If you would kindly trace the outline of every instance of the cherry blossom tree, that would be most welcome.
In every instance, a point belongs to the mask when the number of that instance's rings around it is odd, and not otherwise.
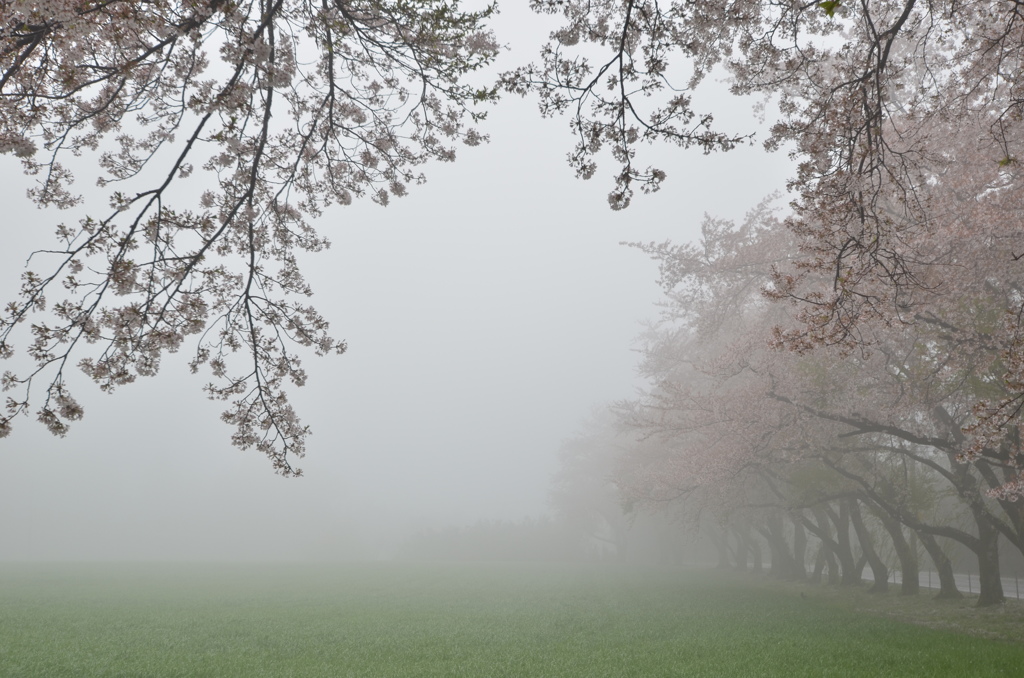
[[[1015,281],[1024,247],[1019,241],[1021,104],[1024,23],[1016,3],[883,1],[870,3],[829,2],[798,4],[748,0],[689,3],[535,0],[534,10],[562,17],[538,63],[506,74],[503,85],[512,92],[538,94],[542,113],[569,111],[577,144],[568,158],[580,177],[592,177],[600,151],[608,146],[619,169],[609,201],[615,209],[628,206],[634,184],[655,191],[665,179],[663,171],[639,168],[640,142],[662,140],[711,149],[728,148],[745,137],[714,130],[712,111],[698,112],[693,102],[700,83],[718,66],[730,75],[735,94],[756,96],[778,116],[764,143],[768,149],[787,149],[799,165],[790,182],[793,209],[783,223],[796,237],[792,260],[776,268],[771,294],[795,302],[800,323],[776,334],[777,344],[801,351],[834,344],[852,351],[870,344],[871,326],[940,321],[929,307],[937,297],[973,296],[995,280],[1004,303],[1001,326],[976,332],[974,341],[994,347],[1003,360],[1002,392],[977,399],[963,453],[974,459],[986,449],[1011,446],[1020,457],[1020,419],[1024,403],[1024,305]],[[1012,477],[997,491],[1004,497],[1024,497],[1024,481]],[[962,333],[971,333],[974,321],[952,323]]]
[[[77,366],[106,392],[158,371],[163,356],[195,337],[192,371],[207,370],[213,377],[205,389],[210,398],[229,402],[222,419],[235,427],[234,444],[266,453],[278,474],[298,475],[291,461],[302,456],[307,432],[289,403],[285,387],[307,380],[295,347],[307,347],[318,355],[344,352],[345,344],[331,336],[327,320],[302,299],[312,294],[298,266],[298,253],[320,251],[330,244],[311,223],[325,207],[365,196],[383,205],[424,180],[418,168],[429,160],[451,161],[458,143],[476,145],[485,139],[473,126],[485,116],[477,105],[495,99],[494,89],[469,83],[468,76],[493,60],[498,48],[486,24],[496,7],[467,11],[455,0],[149,0],[0,2],[0,152],[15,156],[37,181],[29,196],[40,207],[53,206],[78,215],[57,226],[55,246],[33,254],[18,297],[0,315],[0,358],[9,359],[20,349],[33,364],[2,375],[2,388],[9,394],[0,421],[0,437],[8,435],[17,416],[32,411],[53,434],[62,435],[84,412],[68,386],[68,369]],[[91,158],[98,185],[110,191],[107,205],[85,200],[73,187],[79,155]]]
[[[1007,298],[999,269],[983,264],[989,245],[960,247],[956,275],[963,275],[962,297],[934,293],[918,306],[919,322],[863,326],[870,349],[850,354],[845,346],[827,346],[805,353],[770,349],[772,328],[800,327],[786,312],[791,306],[769,303],[759,291],[772,280],[771,268],[785,262],[791,240],[763,207],[739,227],[708,219],[700,242],[688,245],[642,245],[658,262],[667,296],[662,320],[645,345],[642,368],[653,384],[647,393],[624,409],[627,424],[664,444],[659,455],[633,455],[627,490],[645,502],[697,496],[723,519],[759,512],[762,520],[753,525],[783,561],[799,560],[798,529],[787,532],[778,521],[782,511],[818,539],[825,562],[837,562],[844,584],[859,584],[863,566],[869,563],[880,591],[889,573],[874,544],[892,542],[906,575],[916,577],[917,568],[898,522],[918,535],[942,574],[944,595],[956,595],[947,558],[935,539],[952,539],[976,554],[981,580],[980,605],[996,604],[1002,600],[998,552],[1000,538],[1022,550],[1021,507],[1004,497],[986,496],[1017,475],[1014,452],[1004,447],[983,447],[971,465],[963,463],[964,427],[978,398],[1001,388],[999,351],[993,342]],[[934,499],[945,492],[956,516],[937,511]],[[975,213],[969,200],[963,214]],[[817,283],[806,275],[803,284]]]

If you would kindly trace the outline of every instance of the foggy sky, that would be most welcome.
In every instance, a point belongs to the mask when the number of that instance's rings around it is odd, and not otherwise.
[[[424,168],[429,182],[383,209],[367,201],[329,211],[315,223],[334,243],[328,252],[302,258],[319,308],[350,346],[345,356],[304,360],[311,379],[291,394],[297,411],[313,431],[300,479],[280,479],[260,454],[230,447],[230,428],[217,419],[223,404],[208,402],[200,390],[207,377],[187,374],[187,352],[165,359],[162,374],[105,396],[77,374],[71,385],[87,413],[64,440],[53,438],[29,418],[16,421],[13,436],[0,441],[0,560],[101,559],[270,559],[387,557],[402,536],[418,529],[542,515],[559,445],[595,405],[634,395],[636,354],[630,350],[643,320],[657,315],[656,267],[638,251],[618,245],[621,240],[692,240],[704,212],[736,219],[783,183],[792,170],[784,154],[767,155],[756,146],[714,156],[664,147],[655,152],[668,178],[659,194],[636,197],[630,209],[615,214],[606,204],[614,164],[606,160],[590,183],[577,181],[564,159],[572,143],[566,119],[541,120],[531,99],[507,98],[489,113],[490,144],[460,150],[456,164]],[[6,156],[0,159],[0,197],[4,202],[4,244],[0,251],[0,301],[12,300],[30,247],[48,242],[55,223],[71,215],[37,211],[27,203],[19,164]],[[502,59],[504,69],[524,60],[543,35],[536,17],[508,6],[495,24],[502,41],[516,48]],[[731,98],[719,91],[706,98],[727,130],[752,128],[749,103]],[[79,176],[79,190],[88,190],[92,178]]]

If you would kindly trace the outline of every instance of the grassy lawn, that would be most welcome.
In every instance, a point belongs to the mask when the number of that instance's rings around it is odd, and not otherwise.
[[[758,585],[751,579],[696,572],[625,573],[598,568],[369,565],[0,565],[0,677],[177,676],[413,677],[444,676],[490,677],[831,676],[1020,676],[1024,667],[1024,644],[966,635],[864,614],[843,598],[805,595],[790,587]]]
[[[936,590],[921,589],[920,595],[907,597],[900,595],[898,585],[890,584],[889,593],[882,595],[868,593],[869,582],[858,588],[826,587],[804,583],[781,582],[764,579],[764,586],[800,595],[854,612],[897,620],[934,629],[939,629],[986,638],[1005,640],[1024,646],[1024,602],[1011,598],[1004,605],[981,608],[977,608],[978,595],[965,593],[961,599],[939,601],[935,600]]]

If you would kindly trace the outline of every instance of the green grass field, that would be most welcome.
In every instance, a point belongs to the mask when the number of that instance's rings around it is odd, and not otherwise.
[[[109,676],[151,678],[167,676],[424,677],[432,676],[507,677],[823,676],[1024,676],[1024,645],[929,629],[861,614],[832,599],[807,597],[784,587],[758,586],[753,580],[698,572],[627,573],[604,569],[518,567],[376,565],[0,565],[0,677]]]

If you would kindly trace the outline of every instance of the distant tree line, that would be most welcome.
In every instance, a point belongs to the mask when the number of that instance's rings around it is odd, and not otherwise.
[[[610,478],[624,506],[688,515],[716,543],[720,562],[744,567],[770,561],[772,575],[858,586],[868,570],[874,591],[885,591],[893,568],[900,570],[902,593],[917,594],[921,568],[936,571],[943,597],[958,596],[953,560],[968,552],[974,562],[960,567],[977,573],[980,606],[1004,600],[1000,573],[1024,555],[1024,505],[1021,501],[1020,442],[1016,428],[991,429],[990,406],[1015,397],[1005,372],[1013,357],[1007,344],[1018,321],[1005,310],[1021,301],[1019,270],[1003,249],[1024,237],[1017,227],[1004,227],[1001,235],[957,242],[955,262],[928,268],[906,318],[857,323],[855,341],[794,344],[791,338],[806,330],[805,305],[791,297],[812,298],[821,283],[810,273],[781,295],[778,272],[791,263],[795,236],[780,226],[768,201],[752,211],[740,225],[707,217],[698,243],[636,245],[658,262],[665,296],[662,315],[643,338],[641,369],[650,385],[639,398],[615,405],[617,457]],[[994,193],[981,200],[976,186],[965,203],[950,202],[964,220],[992,208],[984,200],[1016,202],[1020,197]]]

